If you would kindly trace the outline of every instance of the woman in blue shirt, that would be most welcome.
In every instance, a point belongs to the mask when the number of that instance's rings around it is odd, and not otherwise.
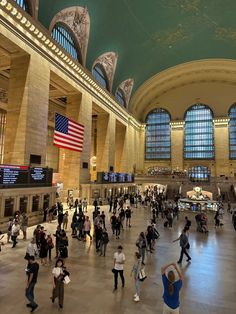
[[[164,303],[163,310],[163,314],[179,314],[179,304],[180,306],[179,298],[179,294],[180,290],[182,287],[182,275],[177,266],[176,263],[171,263],[161,268],[162,279],[164,290],[163,297]],[[167,273],[167,275],[166,276],[166,272],[172,265],[174,269],[175,269],[177,273],[179,278],[176,279],[176,276],[174,271],[170,269]]]

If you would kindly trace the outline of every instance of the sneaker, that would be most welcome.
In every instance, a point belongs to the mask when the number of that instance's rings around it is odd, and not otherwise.
[[[33,313],[38,307],[37,303],[34,307],[32,307],[31,313]]]
[[[32,307],[31,303],[28,303],[27,305],[26,303],[26,307],[32,308]]]
[[[187,262],[191,261],[191,258],[189,258],[186,260]]]
[[[134,294],[134,298],[135,298],[139,295],[136,294],[138,293]]]
[[[114,287],[113,292],[117,291],[117,288],[115,288]]]
[[[135,302],[139,302],[140,300],[139,296],[136,296],[134,300]]]
[[[183,262],[181,261],[177,261],[178,264],[181,264]]]

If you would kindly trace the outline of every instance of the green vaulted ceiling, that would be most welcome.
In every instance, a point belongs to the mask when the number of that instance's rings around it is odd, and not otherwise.
[[[123,80],[134,77],[135,83],[133,92],[147,79],[161,71],[173,66],[189,61],[210,58],[227,58],[234,59],[236,55],[236,0],[40,0],[39,15],[40,22],[47,28],[55,14],[66,7],[75,6],[87,6],[90,17],[90,33],[87,56],[87,68],[91,70],[92,65],[95,59],[105,52],[112,51],[118,53],[118,61],[113,86],[113,92]]]

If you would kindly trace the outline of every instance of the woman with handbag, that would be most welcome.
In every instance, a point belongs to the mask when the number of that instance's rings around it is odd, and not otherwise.
[[[142,266],[142,262],[141,255],[137,252],[135,252],[134,259],[135,257],[135,261],[131,272],[131,277],[133,274],[135,286],[135,292],[136,292],[134,296],[134,300],[135,302],[139,302],[140,300],[140,281],[139,274],[141,270]]]
[[[53,304],[58,296],[59,308],[61,309],[63,308],[64,302],[64,284],[69,282],[68,278],[70,274],[69,273],[64,265],[64,263],[62,259],[58,259],[56,262],[55,266],[52,271],[53,279],[53,288],[52,295],[51,299]],[[66,277],[67,281],[65,279]]]

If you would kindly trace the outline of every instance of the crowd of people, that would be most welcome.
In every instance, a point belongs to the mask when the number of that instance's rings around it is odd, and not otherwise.
[[[45,213],[43,221],[50,223],[57,218],[57,226],[54,234],[46,231],[44,225],[39,224],[35,227],[32,237],[26,247],[25,259],[27,263],[26,272],[28,278],[25,296],[30,301],[27,305],[33,313],[38,306],[34,298],[34,288],[36,284],[39,271],[39,260],[43,267],[51,265],[53,257],[56,261],[55,266],[52,270],[52,279],[53,285],[51,299],[53,304],[57,297],[59,309],[63,309],[64,301],[64,285],[70,283],[70,274],[65,265],[68,254],[68,232],[71,227],[71,238],[80,241],[94,243],[97,255],[105,257],[109,241],[117,241],[117,250],[114,254],[114,263],[112,271],[114,275],[114,293],[118,288],[118,277],[120,277],[122,287],[125,287],[124,265],[126,260],[123,247],[119,244],[121,232],[125,229],[131,230],[133,212],[138,205],[150,210],[150,221],[147,227],[137,235],[136,247],[131,275],[134,279],[134,302],[140,302],[141,282],[146,278],[145,267],[149,255],[155,252],[157,240],[160,236],[157,226],[161,221],[166,229],[172,229],[175,222],[179,220],[180,213],[178,205],[178,197],[173,200],[167,200],[164,192],[149,186],[143,194],[131,195],[125,194],[108,198],[109,212],[107,217],[98,200],[94,200],[92,218],[88,213],[88,203],[86,199],[72,201],[67,205],[73,211],[70,226],[69,222],[69,211],[64,209],[62,203],[58,203]],[[192,222],[189,217],[185,216],[184,223],[181,234],[173,242],[179,242],[180,254],[177,264],[173,263],[162,267],[162,272],[164,306],[163,313],[179,313],[179,292],[182,286],[182,276],[177,265],[182,263],[185,254],[188,262],[192,261],[189,253],[190,245],[189,238]],[[13,218],[9,220],[7,227],[7,244],[11,241],[13,249],[17,247],[17,239],[21,230],[23,237],[23,241],[27,241],[28,216],[24,213],[16,212]],[[208,233],[208,218],[206,213],[201,212],[196,214],[196,231]],[[216,229],[223,226],[223,205],[221,202],[214,217]],[[0,234],[0,249],[3,244],[4,235]],[[232,220],[236,225],[236,210],[232,216]],[[54,251],[56,256],[51,256]]]

